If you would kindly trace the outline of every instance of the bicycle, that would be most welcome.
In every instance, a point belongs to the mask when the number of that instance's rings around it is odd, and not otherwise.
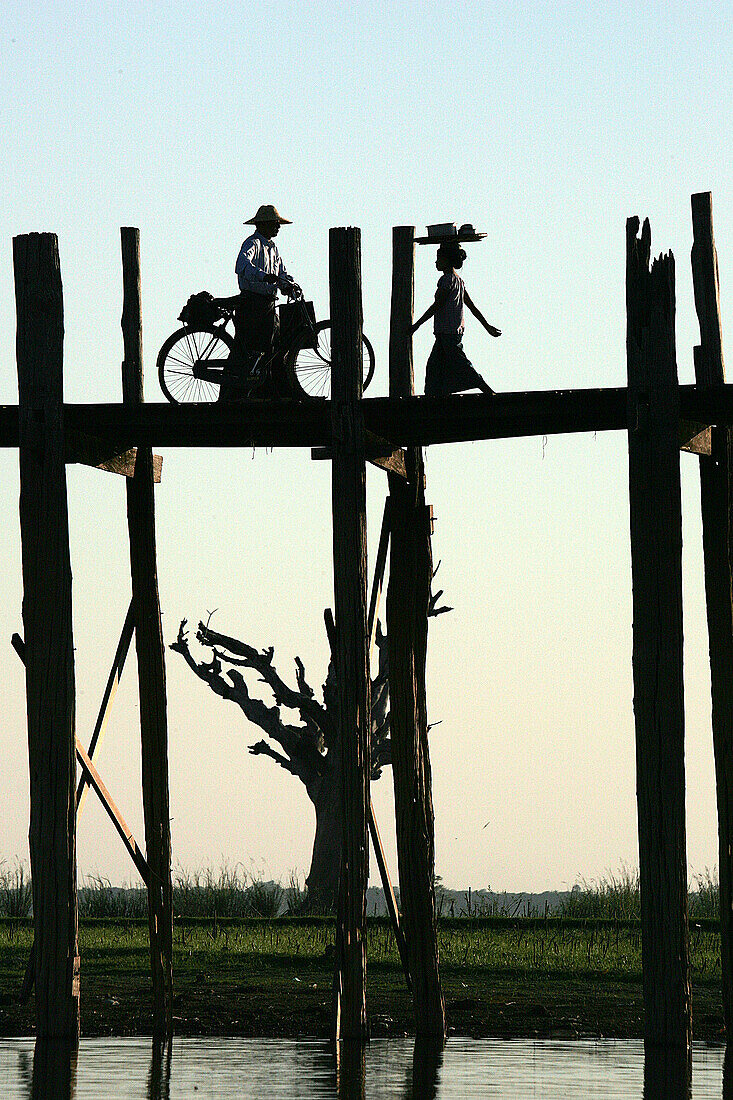
[[[331,320],[316,321],[312,302],[306,302],[301,294],[292,301],[278,307],[281,335],[276,349],[269,355],[262,353],[248,356],[243,371],[241,362],[232,370],[235,354],[235,340],[228,330],[240,298],[213,299],[206,291],[191,297],[179,316],[184,325],[168,337],[158,353],[157,366],[160,385],[165,396],[172,404],[218,402],[221,384],[231,379],[236,379],[237,396],[243,398],[265,394],[271,379],[271,369],[278,356],[282,356],[289,390],[296,400],[331,398]],[[374,374],[375,358],[371,341],[363,334],[362,341],[363,365],[363,389],[367,388]]]

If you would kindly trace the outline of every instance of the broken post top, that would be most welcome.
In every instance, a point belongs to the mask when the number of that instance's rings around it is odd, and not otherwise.
[[[402,226],[393,228],[393,256],[389,348],[389,393],[391,398],[411,397],[414,393],[414,379],[412,341],[412,326],[414,306],[414,226]]]
[[[123,227],[120,229],[123,279],[123,307],[121,321],[124,351],[122,374],[123,402],[127,404],[140,404],[143,400],[143,386],[140,257],[140,247],[139,230],[133,227]]]
[[[700,347],[695,349],[696,382],[704,387],[724,384],[725,378],[720,307],[718,263],[714,239],[712,211],[712,196],[710,192],[692,194],[691,201],[693,229],[693,243],[691,255],[695,304],[700,328]]]
[[[669,327],[667,323],[670,317],[674,319],[675,307],[675,266],[672,252],[660,255],[650,265],[651,249],[651,233],[649,221],[645,219],[639,236],[639,217],[633,216],[628,219],[626,225],[627,249],[626,273],[627,337],[627,355],[634,345],[640,354],[648,341],[650,328],[656,331],[660,324],[668,336],[674,337],[674,329]],[[644,381],[652,384],[655,379],[649,378]]]
[[[361,291],[361,232],[359,228],[330,228],[329,245],[332,351],[331,393],[334,404],[361,399],[363,390],[362,359],[362,329],[363,325]]]
[[[19,366],[18,373],[19,401],[28,406],[56,405],[63,402],[62,349],[64,332],[63,315],[63,298],[57,235],[52,233],[29,233],[13,238],[13,252],[17,317],[16,353]]]

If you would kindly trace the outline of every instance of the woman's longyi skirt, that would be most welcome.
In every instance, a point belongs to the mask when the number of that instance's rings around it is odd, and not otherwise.
[[[485,386],[483,379],[473,367],[462,346],[462,336],[450,334],[435,334],[435,342],[426,365],[425,396],[443,396]]]

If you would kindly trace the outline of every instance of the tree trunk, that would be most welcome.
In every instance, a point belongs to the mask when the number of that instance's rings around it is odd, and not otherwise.
[[[341,851],[341,817],[340,794],[333,775],[330,770],[321,780],[320,789],[316,797],[311,796],[316,814],[316,826],[309,874],[306,880],[307,892],[304,908],[305,912],[331,914],[335,912],[338,895]]]

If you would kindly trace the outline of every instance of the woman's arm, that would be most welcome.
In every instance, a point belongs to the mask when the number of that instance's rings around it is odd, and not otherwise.
[[[488,323],[478,308],[473,302],[467,290],[464,289],[464,302],[467,307],[480,322],[490,335],[494,337],[499,337],[502,331]]]
[[[414,322],[411,328],[411,332],[413,333],[427,320],[434,315],[438,303],[434,302],[419,319]]]
[[[439,285],[435,294],[435,299],[433,303],[418,320],[413,323],[411,330],[412,334],[426,321],[435,314],[436,310],[444,303],[448,296],[448,289]]]

